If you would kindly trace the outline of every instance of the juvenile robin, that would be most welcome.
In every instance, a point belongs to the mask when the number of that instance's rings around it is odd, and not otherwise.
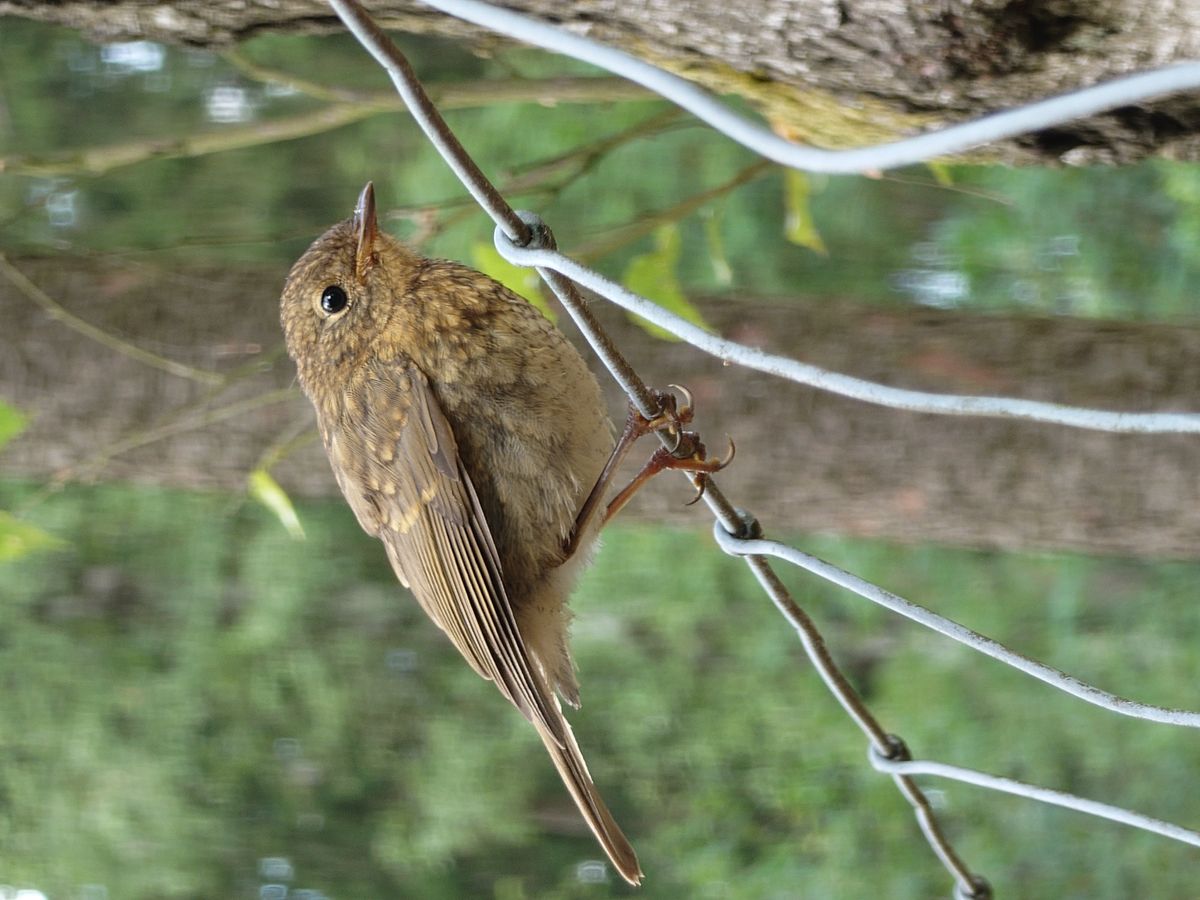
[[[616,449],[599,386],[573,345],[531,305],[495,281],[455,262],[425,259],[377,229],[373,187],[365,186],[353,215],[319,237],[291,269],[281,298],[281,322],[303,389],[316,410],[319,428],[336,479],[364,531],[380,539],[400,580],[478,674],[489,681],[533,724],[582,815],[622,878],[638,885],[642,874],[635,854],[595,787],[558,699],[578,707],[579,693],[568,645],[568,594],[592,555],[605,514],[598,501],[626,445],[640,433],[688,420],[670,401],[664,419],[647,422],[634,415]],[[667,466],[714,472],[721,464],[704,463],[702,449],[688,461],[659,450],[644,476]],[[632,491],[627,488],[613,504],[619,507]]]

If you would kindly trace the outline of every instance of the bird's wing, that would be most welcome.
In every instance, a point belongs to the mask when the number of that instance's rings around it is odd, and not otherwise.
[[[601,798],[559,705],[524,645],[504,583],[500,558],[474,488],[460,458],[454,435],[423,373],[414,365],[373,362],[346,394],[344,427],[326,430],[326,442],[341,487],[364,528],[382,539],[394,569],[428,614],[481,676],[490,680],[534,724],[560,774],[588,824],[623,877],[633,885],[643,877],[635,853]]]
[[[394,569],[425,610],[477,672],[496,686],[526,717],[550,733],[560,746],[566,742],[562,717],[522,639],[505,586],[500,559],[476,492],[459,456],[456,440],[423,372],[412,364],[371,362],[364,376],[347,389],[347,426],[337,430],[329,444],[343,490],[363,525],[382,540]]]

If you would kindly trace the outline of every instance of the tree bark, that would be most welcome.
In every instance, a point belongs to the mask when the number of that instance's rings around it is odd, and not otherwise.
[[[1196,436],[1116,436],[1037,424],[913,415],[846,400],[729,366],[682,344],[655,341],[606,304],[596,310],[642,374],[654,384],[683,383],[697,395],[697,423],[712,452],[723,453],[726,431],[738,442],[737,461],[718,478],[736,504],[754,511],[773,534],[804,530],[1006,549],[1048,548],[1162,557],[1194,557],[1200,542],[1200,480],[1196,476]],[[22,269],[75,315],[138,346],[194,367],[247,373],[213,397],[211,387],[148,366],[71,330],[0,278],[0,397],[35,414],[31,430],[0,452],[0,474],[40,478],[92,476],[185,487],[239,490],[272,446],[313,427],[312,413],[297,389],[270,405],[254,406],[252,400],[293,385],[293,367],[282,355],[276,303],[279,272],[150,270],[67,258],[21,262]],[[1126,410],[1190,410],[1200,396],[1200,328],[873,308],[828,300],[817,303],[712,300],[700,303],[706,318],[727,336],[829,368],[900,386],[964,393],[989,393]],[[706,516],[684,506],[690,490],[679,478],[658,478],[621,516],[699,525]],[[312,441],[284,458],[273,471],[288,491],[310,496],[337,495],[319,445]],[[163,437],[107,457],[123,441]],[[609,391],[614,419],[624,414],[621,397]]]
[[[724,93],[736,93],[753,101],[782,133],[826,146],[846,146],[893,138],[1170,62],[1200,58],[1200,0],[1058,0],[1042,3],[1019,0],[945,0],[935,3],[889,0],[767,0],[624,3],[619,0],[515,0],[505,5],[624,49]],[[72,0],[50,4],[34,0],[0,0],[0,14],[19,15],[84,29],[100,40],[142,38],[207,46],[221,46],[269,31],[328,31],[340,28],[328,6],[316,0],[223,0],[165,3],[148,0]],[[975,158],[1013,162],[1124,163],[1155,154],[1185,160],[1200,160],[1200,102],[1192,95],[1128,107],[981,151]],[[479,39],[480,31],[418,4],[387,1],[367,4],[383,24],[397,29]]]

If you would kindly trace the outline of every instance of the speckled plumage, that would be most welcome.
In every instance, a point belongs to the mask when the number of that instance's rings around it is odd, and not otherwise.
[[[634,884],[642,877],[635,854],[597,793],[554,693],[578,706],[578,692],[567,642],[567,597],[596,544],[597,521],[568,558],[562,547],[612,448],[611,428],[597,383],[579,354],[535,308],[491,279],[456,263],[424,259],[375,229],[373,195],[368,185],[354,217],[331,228],[298,260],[288,277],[281,302],[281,322],[303,389],[312,401],[333,471],[363,529],[382,540],[397,575],[476,671],[491,681],[535,726],[580,810],[622,876]],[[333,315],[321,307],[322,293],[333,284],[345,291],[346,307]]]

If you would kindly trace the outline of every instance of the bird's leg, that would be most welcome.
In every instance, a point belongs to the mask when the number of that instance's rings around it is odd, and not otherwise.
[[[674,394],[656,392],[656,398],[659,402],[661,414],[653,419],[646,419],[631,403],[623,430],[602,471],[579,511],[571,532],[564,543],[564,558],[569,558],[577,548],[578,542],[595,516],[600,510],[604,496],[627,452],[640,437],[660,429],[669,429],[679,434],[678,426],[691,421],[692,411],[689,394],[683,409],[678,409]]]
[[[679,433],[680,439],[673,450],[666,447],[658,448],[639,472],[607,505],[603,524],[607,524],[650,478],[662,471],[669,470],[680,470],[693,473],[697,493],[686,505],[692,505],[701,499],[705,490],[708,475],[722,470],[733,460],[736,450],[733,440],[729,438],[729,450],[725,457],[718,459],[707,459],[705,446],[695,432],[684,431]]]
[[[695,433],[683,430],[681,426],[691,422],[693,415],[692,397],[686,389],[679,387],[685,402],[679,408],[674,394],[655,392],[662,412],[656,417],[648,420],[631,405],[622,433],[605,466],[579,512],[570,534],[564,543],[564,558],[569,558],[577,548],[579,540],[600,510],[604,496],[616,472],[627,453],[637,439],[652,432],[661,431],[668,435],[672,445],[658,448],[638,474],[604,509],[602,524],[607,524],[646,482],[657,473],[669,469],[678,469],[698,473],[698,493],[691,502],[698,500],[703,493],[706,475],[720,470],[732,460],[734,448],[730,440],[730,453],[723,460],[707,460],[704,446]]]

